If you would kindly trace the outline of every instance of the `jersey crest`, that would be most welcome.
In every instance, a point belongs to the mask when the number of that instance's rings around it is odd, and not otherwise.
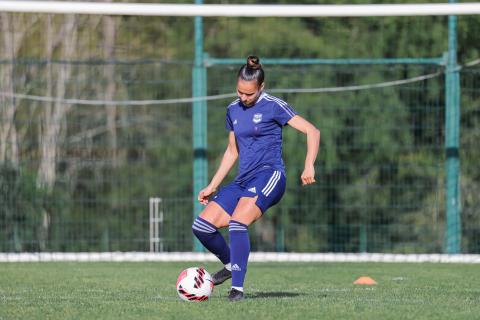
[[[257,124],[261,122],[262,120],[262,115],[261,113],[258,113],[254,114],[252,121]]]

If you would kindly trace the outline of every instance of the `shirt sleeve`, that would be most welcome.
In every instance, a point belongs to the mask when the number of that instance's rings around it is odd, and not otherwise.
[[[290,119],[297,115],[296,111],[289,105],[285,102],[281,102],[275,103],[275,105],[274,120],[283,126],[285,126]]]
[[[227,109],[226,118],[226,124],[225,126],[228,131],[234,131],[232,122],[230,116],[230,111],[231,110]]]

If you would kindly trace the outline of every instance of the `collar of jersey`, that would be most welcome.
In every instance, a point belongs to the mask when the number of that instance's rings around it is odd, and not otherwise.
[[[267,100],[263,98],[267,95],[265,92],[262,92],[262,93],[258,99],[257,100],[255,104],[249,107],[244,106],[240,100],[239,101],[239,106],[240,106],[245,109],[250,109],[258,106],[262,104]]]

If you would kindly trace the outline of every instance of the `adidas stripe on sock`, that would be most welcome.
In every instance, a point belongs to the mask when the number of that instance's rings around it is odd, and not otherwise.
[[[192,226],[192,230],[194,234],[199,240],[205,248],[218,257],[223,264],[227,264],[230,263],[230,249],[222,235],[217,230],[216,226],[201,218],[202,217],[197,217]]]

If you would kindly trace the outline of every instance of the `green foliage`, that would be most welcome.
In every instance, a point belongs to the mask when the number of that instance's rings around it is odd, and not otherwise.
[[[6,227],[0,230],[0,237],[1,241],[0,250],[5,251],[38,251],[42,245],[48,242],[48,230],[45,229],[46,221],[50,218],[46,214],[51,211],[55,211],[59,208],[65,208],[65,204],[61,198],[62,193],[56,190],[52,193],[37,187],[35,177],[30,173],[23,171],[9,163],[0,166],[0,202],[2,215],[0,217],[0,223]]]
[[[442,75],[429,80],[379,89],[316,94],[285,94],[279,95],[322,131],[322,141],[317,166],[317,184],[306,188],[299,185],[306,149],[304,136],[287,126],[284,131],[284,153],[288,178],[287,192],[279,205],[271,209],[258,227],[252,227],[252,246],[259,250],[322,251],[439,252],[442,247],[444,204],[444,84]],[[137,106],[73,105],[62,120],[57,144],[56,175],[53,190],[48,192],[36,188],[42,147],[46,143],[38,133],[48,127],[44,116],[52,104],[17,98],[14,123],[18,140],[19,169],[3,167],[0,222],[4,251],[60,250],[65,251],[148,250],[148,198],[155,196],[164,198],[166,218],[163,231],[166,251],[191,250],[192,188],[192,111],[189,103]],[[67,16],[10,15],[16,17],[11,23],[23,37],[14,61],[1,60],[1,75],[13,66],[12,80],[17,93],[45,96],[58,94],[52,88],[66,65],[72,69],[66,82],[65,98],[127,100],[175,99],[191,97],[191,72],[194,48],[193,19],[169,17],[111,17],[115,31],[114,39],[107,39],[103,16],[76,16],[78,37],[74,57],[63,57],[61,36]],[[345,18],[204,18],[205,51],[217,58],[244,58],[253,52],[264,58],[360,58],[439,57],[447,50],[447,17]],[[411,65],[265,65],[267,89],[337,87],[373,84],[443,71],[441,66]],[[462,68],[461,190],[464,252],[479,252],[478,191],[480,187],[480,172],[478,168],[479,109],[478,68]],[[209,176],[213,175],[226,148],[225,109],[229,99],[208,101],[208,146]],[[459,60],[463,63],[479,58],[479,49],[474,44],[480,42],[478,17],[459,17],[458,30]],[[208,66],[208,95],[235,92],[237,65]],[[46,51],[49,29],[58,41],[49,57]],[[111,97],[106,95],[113,84],[115,88]],[[235,167],[226,179],[235,177]],[[107,48],[108,40],[112,41],[112,48]]]

